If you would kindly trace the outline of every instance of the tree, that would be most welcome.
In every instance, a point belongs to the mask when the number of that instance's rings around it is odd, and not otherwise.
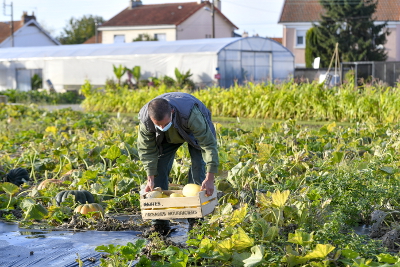
[[[321,67],[328,67],[334,51],[336,42],[339,44],[339,54],[343,62],[361,61],[384,61],[387,57],[387,53],[382,46],[386,43],[386,38],[389,34],[388,29],[383,29],[387,26],[387,22],[375,26],[373,16],[377,7],[377,0],[319,0],[326,12],[321,16],[321,21],[319,25],[314,24],[317,41],[315,48],[321,58]]]
[[[305,56],[306,68],[311,68],[313,67],[313,63],[315,58],[321,56],[319,55],[318,46],[318,40],[316,34],[316,29],[317,28],[313,27],[306,32],[306,41]]]
[[[96,34],[96,23],[100,24],[104,22],[103,18],[99,16],[86,15],[81,18],[77,19],[73,17],[69,20],[67,26],[63,30],[61,34],[57,39],[63,44],[81,44]]]

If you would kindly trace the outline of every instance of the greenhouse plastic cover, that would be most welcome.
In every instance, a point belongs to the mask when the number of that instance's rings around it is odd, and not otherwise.
[[[218,84],[223,87],[229,87],[237,80],[240,84],[246,80],[242,73],[247,73],[249,79],[256,82],[283,80],[290,76],[294,70],[294,56],[289,50],[276,41],[267,38],[257,37],[248,37],[246,38],[225,38],[167,41],[163,42],[155,41],[108,44],[89,44],[37,47],[21,47],[0,49],[0,90],[14,88],[25,91],[31,90],[31,78],[36,71],[44,81],[50,80],[56,91],[60,91],[66,88],[78,88],[88,79],[93,86],[101,87],[106,80],[114,78],[113,67],[120,65],[130,68],[141,66],[141,79],[166,76],[174,77],[176,68],[183,72],[191,71],[193,83],[200,86],[210,86],[214,84]],[[124,74],[122,81],[129,79],[128,74]],[[44,88],[49,86],[44,82]],[[218,73],[219,78],[215,78]]]
[[[282,51],[287,51],[284,47],[272,40],[263,38],[217,38],[213,39],[206,39],[184,40],[166,42],[138,42],[110,44],[95,44],[73,45],[52,46],[38,47],[24,47],[4,48],[0,50],[0,61],[7,61],[40,58],[88,57],[121,55],[144,54],[158,54],[181,53],[191,53],[212,52],[217,53],[222,49],[230,44],[234,44],[230,49],[244,49],[261,50],[266,48],[264,46],[268,44],[268,50],[283,48]],[[260,39],[257,41],[247,42],[246,39]],[[245,42],[236,42],[241,40]]]

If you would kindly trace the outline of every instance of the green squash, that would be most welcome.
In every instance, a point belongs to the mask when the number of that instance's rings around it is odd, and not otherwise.
[[[13,169],[9,171],[6,175],[6,181],[14,184],[18,186],[23,185],[21,184],[26,183],[30,180],[29,175],[29,174],[26,169],[19,167],[20,168]]]
[[[82,204],[91,203],[95,203],[93,195],[88,191],[84,190],[66,190],[58,193],[55,198],[57,203],[57,205],[59,205],[63,202],[64,202],[66,198],[70,195],[74,195],[75,197],[75,201],[79,202]]]

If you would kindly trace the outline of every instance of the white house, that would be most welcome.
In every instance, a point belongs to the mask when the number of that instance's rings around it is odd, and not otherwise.
[[[296,67],[305,67],[305,44],[306,40],[305,36],[308,29],[312,27],[314,23],[318,23],[320,20],[320,15],[324,13],[324,10],[319,1],[311,0],[305,0],[301,1],[297,0],[285,0],[281,13],[279,24],[283,25],[283,40],[282,44],[290,50],[295,56],[295,61]],[[385,49],[388,53],[388,57],[387,61],[400,61],[400,0],[379,0],[374,18],[376,19],[376,23],[380,24],[387,21],[390,34],[387,38],[387,42],[385,45]]]
[[[131,0],[129,7],[98,27],[98,34],[84,43],[115,43],[122,42],[129,43],[140,36],[145,34],[159,41],[169,41],[210,38],[226,38],[235,36],[234,30],[238,29],[228,18],[224,16],[220,10],[220,1],[215,1],[215,7],[208,1],[204,1],[181,3],[175,3],[144,5],[139,0]]]
[[[21,21],[13,21],[13,34],[11,34],[11,26],[10,22],[0,22],[0,48],[17,47],[45,46],[61,45],[58,41],[49,35],[46,30],[43,29],[36,20],[35,14],[27,15],[27,12],[24,12],[21,18]]]

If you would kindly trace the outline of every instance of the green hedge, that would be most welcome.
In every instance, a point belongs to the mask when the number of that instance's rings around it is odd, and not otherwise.
[[[0,91],[0,95],[7,95],[9,103],[22,103],[27,104],[25,103],[48,104],[78,104],[83,101],[83,97],[76,92],[54,93],[49,93],[44,91],[40,92],[35,90],[29,91],[21,91],[13,89],[9,89],[4,91]]]

